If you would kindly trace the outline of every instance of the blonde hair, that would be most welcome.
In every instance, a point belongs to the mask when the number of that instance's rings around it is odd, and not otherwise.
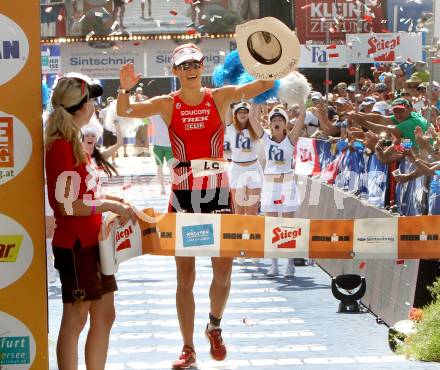
[[[49,148],[53,142],[59,139],[64,139],[72,143],[74,156],[76,160],[76,165],[87,162],[87,157],[80,138],[80,130],[76,125],[72,114],[66,111],[65,107],[70,107],[80,103],[88,93],[86,82],[80,79],[68,77],[60,79],[57,84],[53,92],[51,100],[53,110],[49,115],[45,129],[45,147]]]

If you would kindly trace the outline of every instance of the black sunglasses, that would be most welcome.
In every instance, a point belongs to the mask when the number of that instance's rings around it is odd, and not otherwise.
[[[201,68],[202,64],[203,63],[196,61],[192,61],[194,62],[185,62],[175,67],[181,70],[186,70],[184,71],[191,69],[196,69],[196,70]]]

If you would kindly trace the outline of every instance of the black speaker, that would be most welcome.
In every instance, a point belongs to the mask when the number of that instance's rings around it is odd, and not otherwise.
[[[283,1],[263,0],[259,0],[260,10],[260,18],[267,17],[273,17],[278,19],[285,23],[289,28],[293,30],[293,1]]]
[[[413,307],[420,308],[432,302],[432,298],[431,294],[428,290],[427,287],[433,284],[433,283],[440,275],[440,264],[439,260],[420,260],[418,273],[417,282],[413,304]]]

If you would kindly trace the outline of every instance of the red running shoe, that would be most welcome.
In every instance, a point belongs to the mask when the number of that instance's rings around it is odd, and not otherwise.
[[[184,345],[182,352],[178,360],[173,363],[172,369],[187,369],[192,367],[196,362],[196,354],[193,348],[189,347],[191,346]]]
[[[205,334],[210,343],[210,353],[212,358],[217,361],[221,361],[225,359],[227,354],[227,350],[222,338],[221,334],[223,329],[217,328],[219,329],[208,330],[209,323],[205,329]]]

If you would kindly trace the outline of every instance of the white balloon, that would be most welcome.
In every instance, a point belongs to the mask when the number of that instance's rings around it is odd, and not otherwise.
[[[311,89],[306,77],[298,72],[293,72],[288,75],[280,80],[280,84],[278,92],[278,97],[280,101],[287,103],[289,107],[296,104],[299,104],[301,101],[305,103],[309,95],[310,95]]]

